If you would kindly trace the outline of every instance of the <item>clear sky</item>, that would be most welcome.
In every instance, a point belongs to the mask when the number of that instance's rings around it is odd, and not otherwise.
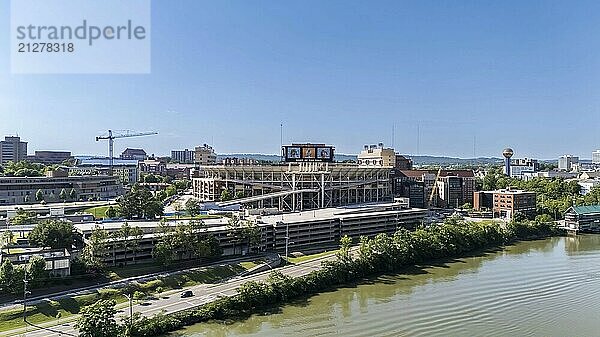
[[[0,125],[0,135],[17,133],[29,143],[29,150],[69,150],[76,154],[106,154],[107,144],[93,139],[107,129],[156,130],[159,136],[116,140],[116,152],[126,147],[144,147],[148,153],[163,154],[204,143],[214,144],[218,153],[279,153],[280,123],[284,123],[284,142],[325,142],[336,146],[338,153],[357,153],[365,143],[391,143],[395,128],[394,146],[400,153],[457,156],[499,156],[504,146],[514,147],[516,157],[554,158],[567,152],[589,158],[592,150],[600,147],[600,1],[241,1],[155,0],[152,4],[152,73],[148,75],[11,75],[9,55],[9,1],[0,2]]]

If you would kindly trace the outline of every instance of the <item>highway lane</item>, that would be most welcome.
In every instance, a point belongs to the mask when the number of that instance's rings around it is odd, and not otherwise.
[[[159,298],[136,304],[132,307],[134,312],[138,312],[145,316],[150,316],[163,310],[167,313],[172,313],[206,304],[222,296],[231,296],[235,295],[240,285],[249,281],[261,281],[266,279],[270,275],[271,270],[244,277],[236,277],[218,284],[204,284],[186,288],[184,290],[192,290],[195,296],[183,299],[179,296],[182,290],[176,290],[163,293]],[[297,277],[305,275],[320,268],[323,261],[335,259],[335,254],[297,264],[276,269],[286,275]],[[56,326],[47,326],[54,331],[43,329],[28,332],[23,336],[34,337],[65,336],[71,335],[76,336],[77,332],[74,327],[74,322],[69,322]],[[128,317],[129,313],[128,307],[123,307],[119,306],[118,320]],[[0,336],[11,336],[20,335],[23,331],[14,330],[3,333]],[[34,327],[29,327],[30,331]]]

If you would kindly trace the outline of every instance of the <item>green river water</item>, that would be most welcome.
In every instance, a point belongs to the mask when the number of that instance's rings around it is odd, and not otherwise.
[[[418,269],[392,276],[383,276],[358,285],[320,294],[298,302],[281,307],[277,312],[269,315],[254,315],[247,319],[230,323],[201,323],[170,335],[187,337],[214,336],[408,336],[600,336],[600,235],[585,235],[576,237],[566,237],[519,243],[497,251]]]

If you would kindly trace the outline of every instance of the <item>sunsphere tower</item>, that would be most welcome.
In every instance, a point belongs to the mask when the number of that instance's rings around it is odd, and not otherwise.
[[[505,162],[505,173],[508,177],[509,176],[511,175],[510,168],[511,163],[510,163],[512,155],[513,157],[514,152],[511,148],[507,148],[505,149],[504,149],[502,154],[503,154]]]

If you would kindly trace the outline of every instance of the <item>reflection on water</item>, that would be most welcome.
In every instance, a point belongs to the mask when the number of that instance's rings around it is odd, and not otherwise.
[[[437,265],[414,268],[402,274],[376,278],[356,285],[325,293],[288,305],[269,315],[255,315],[245,320],[228,324],[215,322],[199,324],[171,335],[192,337],[207,336],[362,336],[366,335],[379,336],[507,336],[590,336],[600,334],[595,323],[600,305],[600,235],[587,235],[519,243],[505,249],[464,258]]]

